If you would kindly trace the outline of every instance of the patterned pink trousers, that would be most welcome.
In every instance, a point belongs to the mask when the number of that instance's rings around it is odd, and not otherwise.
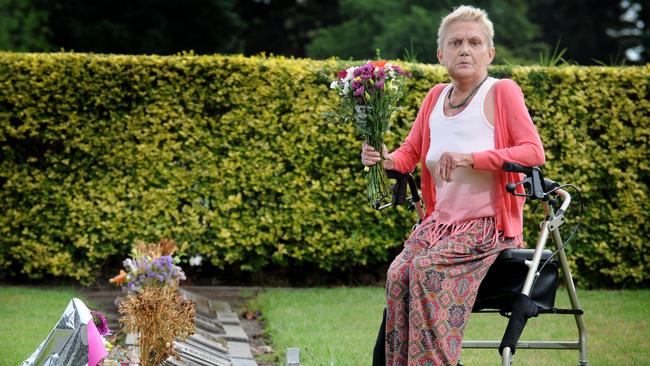
[[[393,261],[388,271],[386,288],[387,292],[386,352],[387,366],[417,365],[444,366],[456,366],[461,352],[462,337],[481,282],[500,251],[509,247],[515,247],[520,240],[504,239],[497,235],[493,218],[476,219],[459,226],[441,225],[429,216],[411,235],[405,243],[403,251]]]

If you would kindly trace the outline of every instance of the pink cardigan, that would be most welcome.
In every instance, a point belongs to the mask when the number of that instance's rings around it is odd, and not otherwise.
[[[505,237],[517,237],[523,232],[523,207],[525,198],[513,196],[505,191],[505,184],[509,182],[517,182],[524,178],[522,174],[503,172],[502,165],[506,162],[513,162],[526,166],[538,166],[544,164],[545,160],[542,143],[525,105],[523,93],[515,81],[504,79],[497,82],[494,87],[495,110],[494,114],[495,140],[495,149],[473,153],[474,169],[496,171],[496,219],[497,229],[503,232]],[[428,170],[425,161],[430,142],[429,117],[445,84],[439,84],[432,88],[424,99],[412,128],[404,143],[388,157],[394,161],[396,170],[402,172],[412,172],[418,162],[422,163],[421,189],[428,217],[434,210],[436,197],[435,186],[432,176]],[[519,185],[520,193],[524,189]]]

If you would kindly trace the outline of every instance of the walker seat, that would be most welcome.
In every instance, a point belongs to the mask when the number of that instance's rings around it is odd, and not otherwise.
[[[486,309],[496,309],[503,313],[512,312],[513,306],[517,297],[522,291],[529,267],[524,262],[533,260],[534,249],[506,249],[501,252],[487,273],[479,288],[476,300],[472,311],[476,312]],[[554,307],[558,280],[558,265],[557,260],[549,260],[537,278],[530,297],[540,309],[550,309]],[[541,262],[545,263],[553,255],[549,249],[542,252]]]

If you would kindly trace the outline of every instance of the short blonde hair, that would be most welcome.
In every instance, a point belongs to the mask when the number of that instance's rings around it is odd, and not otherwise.
[[[482,25],[486,32],[489,47],[493,47],[494,43],[493,41],[494,33],[493,23],[489,20],[487,12],[485,10],[471,6],[463,5],[456,8],[449,14],[442,19],[438,32],[438,36],[437,40],[438,48],[442,49],[442,43],[445,35],[450,24],[456,21],[474,21]]]

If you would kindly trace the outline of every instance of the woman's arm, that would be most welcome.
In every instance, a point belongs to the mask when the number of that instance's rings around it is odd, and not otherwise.
[[[424,136],[424,126],[429,123],[429,116],[432,108],[435,103],[437,96],[445,85],[443,84],[438,84],[430,90],[422,102],[415,120],[407,137],[400,147],[388,155],[389,159],[393,162],[393,169],[403,173],[412,172],[422,157],[423,138],[429,138],[429,136]]]

